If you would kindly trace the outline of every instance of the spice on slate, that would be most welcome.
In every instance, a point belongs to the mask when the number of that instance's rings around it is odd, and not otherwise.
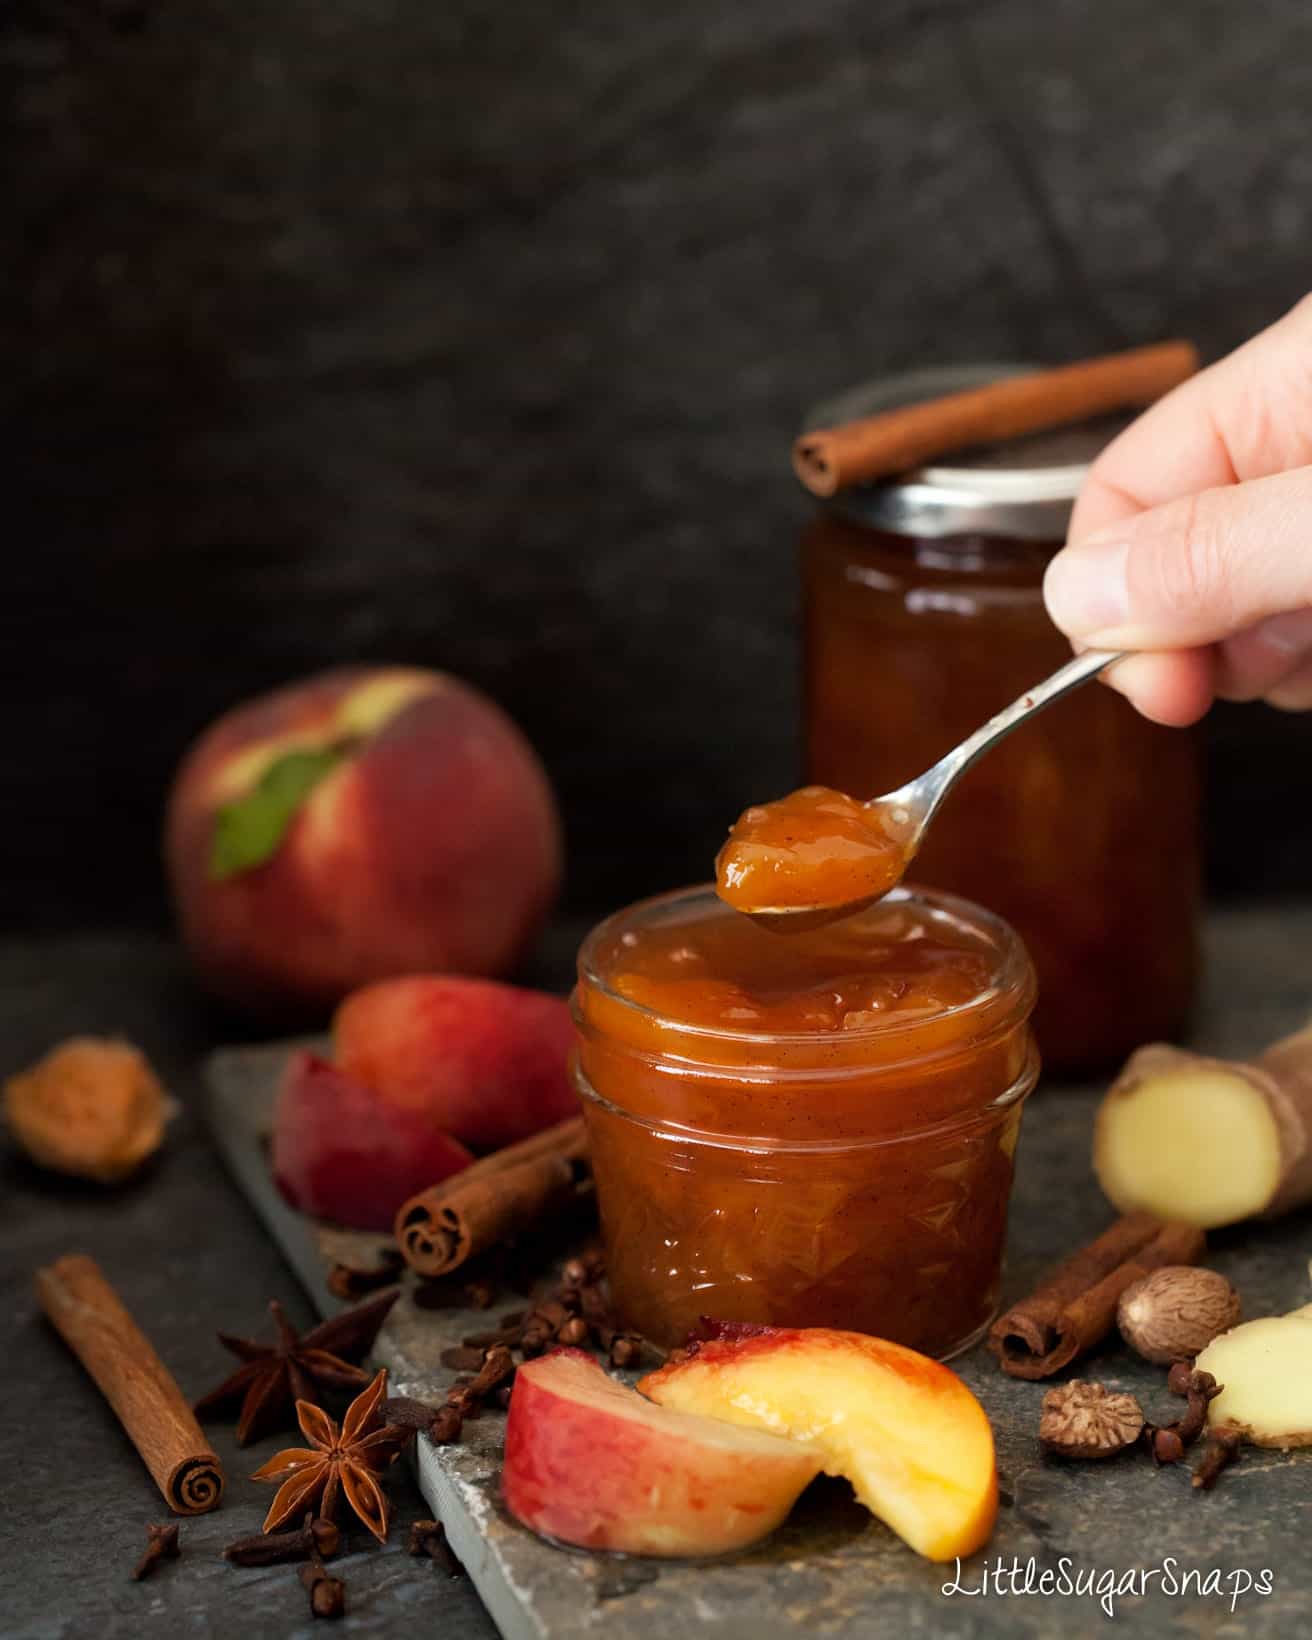
[[[1197,1489],[1209,1490],[1213,1488],[1225,1468],[1239,1461],[1241,1456],[1242,1436],[1238,1430],[1230,1428],[1221,1428],[1209,1436],[1202,1458],[1192,1477],[1192,1486]]]
[[[139,1581],[153,1574],[161,1560],[175,1558],[180,1555],[179,1529],[178,1522],[164,1525],[147,1525],[148,1541],[147,1546],[132,1573],[133,1580]]]
[[[380,1288],[397,1282],[405,1266],[399,1249],[393,1246],[383,1246],[378,1249],[376,1263],[372,1265],[359,1265],[340,1259],[331,1266],[327,1279],[327,1286],[332,1294],[346,1302],[355,1301]]]
[[[301,1528],[279,1532],[258,1534],[237,1540],[223,1550],[224,1557],[238,1566],[261,1566],[318,1555],[329,1558],[337,1551],[340,1541],[340,1529],[332,1522],[307,1513]]]
[[[440,1353],[439,1360],[443,1367],[463,1372],[477,1370],[482,1364],[485,1353],[485,1349],[472,1345],[463,1345],[446,1348]]]
[[[435,1444],[442,1445],[454,1443],[460,1436],[463,1420],[459,1412],[450,1405],[435,1407],[410,1397],[392,1397],[385,1403],[384,1416],[390,1425],[403,1430],[425,1434]]]
[[[1111,1393],[1102,1384],[1072,1380],[1060,1387],[1049,1389],[1043,1397],[1039,1432],[1040,1442],[1044,1451],[1058,1458],[1091,1460],[1113,1456],[1131,1446],[1138,1440],[1144,1424],[1143,1414],[1135,1398],[1127,1393]]]
[[[1222,1390],[1211,1373],[1193,1369],[1189,1362],[1176,1362],[1168,1374],[1168,1388],[1172,1394],[1188,1397],[1188,1406],[1181,1418],[1164,1426],[1144,1425],[1143,1438],[1157,1465],[1178,1462],[1203,1431],[1207,1418],[1208,1405]]]
[[[411,1556],[426,1556],[442,1567],[452,1579],[465,1575],[465,1568],[450,1546],[443,1523],[430,1519],[414,1521],[411,1526],[408,1546]]]
[[[323,1519],[333,1520],[339,1491],[344,1492],[351,1509],[380,1542],[386,1541],[390,1508],[376,1477],[394,1460],[411,1435],[410,1429],[382,1422],[381,1409],[386,1393],[386,1369],[382,1369],[349,1407],[340,1426],[320,1408],[301,1400],[295,1405],[300,1426],[311,1447],[281,1451],[253,1474],[252,1479],[282,1482],[264,1522],[264,1532],[274,1532],[292,1518],[315,1506]]]
[[[233,1403],[241,1401],[236,1436],[239,1445],[248,1444],[256,1435],[287,1427],[294,1402],[304,1401],[317,1406],[327,1390],[359,1390],[370,1382],[370,1375],[357,1364],[370,1350],[387,1315],[399,1295],[399,1287],[328,1319],[301,1336],[293,1329],[277,1299],[269,1305],[279,1336],[272,1346],[219,1332],[219,1341],[244,1363],[231,1376],[197,1402],[194,1411],[201,1418],[227,1410]]]
[[[308,1593],[311,1614],[315,1618],[337,1618],[344,1614],[346,1607],[346,1586],[344,1581],[329,1574],[316,1557],[314,1562],[299,1568],[298,1576]]]

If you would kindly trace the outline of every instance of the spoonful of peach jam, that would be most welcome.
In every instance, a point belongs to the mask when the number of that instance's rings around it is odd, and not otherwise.
[[[1027,719],[1109,667],[1121,654],[1086,650],[1007,707],[920,776],[892,793],[864,802],[823,786],[807,786],[771,803],[747,808],[734,825],[716,860],[716,893],[731,907],[778,931],[801,932],[859,912],[897,886],[919,849],[931,819],[956,781],[978,758]]]

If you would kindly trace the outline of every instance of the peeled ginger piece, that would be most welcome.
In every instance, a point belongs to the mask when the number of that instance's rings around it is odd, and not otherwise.
[[[1229,1426],[1238,1429],[1250,1444],[1281,1449],[1312,1445],[1312,1308],[1311,1304],[1284,1316],[1262,1318],[1241,1324],[1211,1342],[1196,1358],[1195,1369],[1211,1373],[1223,1388],[1208,1407],[1209,1427]]]

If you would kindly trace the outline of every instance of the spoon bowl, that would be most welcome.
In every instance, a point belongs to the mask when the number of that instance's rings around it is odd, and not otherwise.
[[[894,791],[860,804],[861,813],[869,816],[872,841],[878,839],[889,846],[890,870],[895,873],[883,889],[838,901],[782,906],[739,907],[764,927],[779,933],[804,932],[853,915],[874,903],[901,878],[920,847],[932,818],[956,782],[981,756],[1031,717],[1101,673],[1123,657],[1124,652],[1092,651],[1082,652],[1040,684],[1035,685],[914,780]]]

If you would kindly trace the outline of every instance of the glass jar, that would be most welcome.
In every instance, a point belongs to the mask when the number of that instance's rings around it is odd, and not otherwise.
[[[1061,541],[1088,462],[1122,423],[1109,419],[980,451],[837,498],[808,525],[802,544],[807,779],[866,798],[896,788],[1069,658],[1070,646],[1045,615],[1041,587],[1046,563]],[[1035,1028],[1046,1068],[1074,1073],[1110,1065],[1145,1041],[1175,1035],[1186,1016],[1197,981],[1201,850],[1197,744],[1193,734],[1152,725],[1107,687],[1093,683],[1028,723],[968,772],[936,817],[912,870],[915,879],[988,903],[1018,930],[1032,955],[1040,982]],[[1017,370],[999,366],[921,373],[869,386],[816,413],[815,425],[970,387]]]
[[[944,1358],[981,1337],[995,1311],[1013,1163],[1023,1104],[1038,1072],[1028,1021],[1034,998],[1033,970],[1018,937],[998,918],[953,897],[902,890],[832,931],[781,938],[732,913],[705,887],[642,902],[600,924],[582,947],[573,1002],[577,1031],[574,1070],[588,1125],[610,1284],[618,1321],[665,1345],[681,1344],[698,1317],[863,1330]],[[867,1006],[842,1013],[854,990]]]

